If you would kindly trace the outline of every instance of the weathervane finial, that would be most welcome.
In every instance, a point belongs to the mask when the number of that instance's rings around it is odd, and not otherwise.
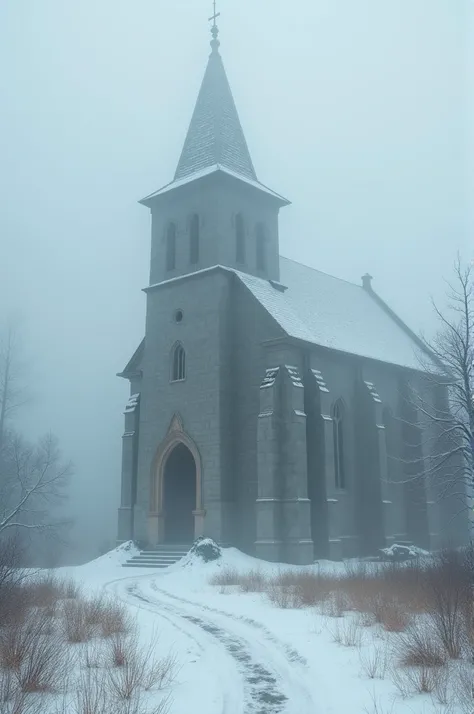
[[[208,19],[213,22],[211,30],[212,37],[211,44],[213,51],[217,51],[220,45],[218,38],[219,30],[216,23],[217,18],[219,17],[221,13],[216,11],[216,0],[213,0],[213,15]]]

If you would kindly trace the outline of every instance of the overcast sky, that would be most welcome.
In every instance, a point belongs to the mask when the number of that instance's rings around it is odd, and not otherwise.
[[[122,416],[128,385],[116,377],[143,336],[145,301],[142,291],[148,280],[150,225],[148,211],[136,201],[172,179],[210,49],[207,19],[213,3],[205,0],[0,0],[0,251],[0,322],[13,315],[21,321],[33,401],[22,416],[22,426],[32,437],[50,429],[59,436],[65,454],[75,462],[74,505],[82,545],[90,554],[96,539],[114,538],[120,479]],[[375,288],[415,330],[432,328],[430,295],[440,298],[458,248],[470,260],[473,256],[467,155],[473,59],[467,55],[470,0],[220,0],[221,50],[259,179],[294,202],[281,213],[281,254],[357,283],[367,270],[373,275]]]

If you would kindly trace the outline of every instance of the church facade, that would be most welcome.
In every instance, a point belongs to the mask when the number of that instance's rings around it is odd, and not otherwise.
[[[130,381],[130,398],[125,411],[121,499],[118,523],[118,541],[134,539],[144,547],[191,542],[201,534],[268,560],[306,564],[318,557],[338,558],[370,554],[395,542],[409,542],[425,548],[464,541],[466,534],[464,519],[454,517],[458,505],[440,495],[428,476],[431,449],[443,449],[435,433],[427,434],[412,394],[442,406],[447,398],[442,389],[434,389],[420,367],[421,342],[373,290],[369,274],[357,286],[279,256],[278,217],[289,201],[258,181],[226,76],[214,26],[211,54],[173,182],[140,201],[152,212],[150,284],[145,289],[147,304],[145,337],[120,376]]]

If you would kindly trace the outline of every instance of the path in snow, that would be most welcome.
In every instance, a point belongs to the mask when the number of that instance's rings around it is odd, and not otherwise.
[[[157,587],[156,583],[148,577],[133,579],[128,578],[114,583],[116,594],[131,604],[142,606],[173,623],[203,649],[210,645],[217,646],[218,657],[227,659],[229,667],[234,670],[234,676],[229,676],[233,686],[227,690],[222,714],[313,714],[317,709],[305,681],[307,674],[304,661],[295,650],[280,641],[260,623],[249,618],[238,618],[221,611],[173,595]],[[216,676],[220,675],[220,669],[216,669]]]

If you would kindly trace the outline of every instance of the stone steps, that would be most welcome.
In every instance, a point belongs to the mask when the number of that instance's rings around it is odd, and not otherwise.
[[[171,545],[158,546],[152,550],[145,550],[123,563],[122,567],[131,568],[140,568],[161,569],[166,568],[176,563],[188,553],[193,544],[187,545]]]

